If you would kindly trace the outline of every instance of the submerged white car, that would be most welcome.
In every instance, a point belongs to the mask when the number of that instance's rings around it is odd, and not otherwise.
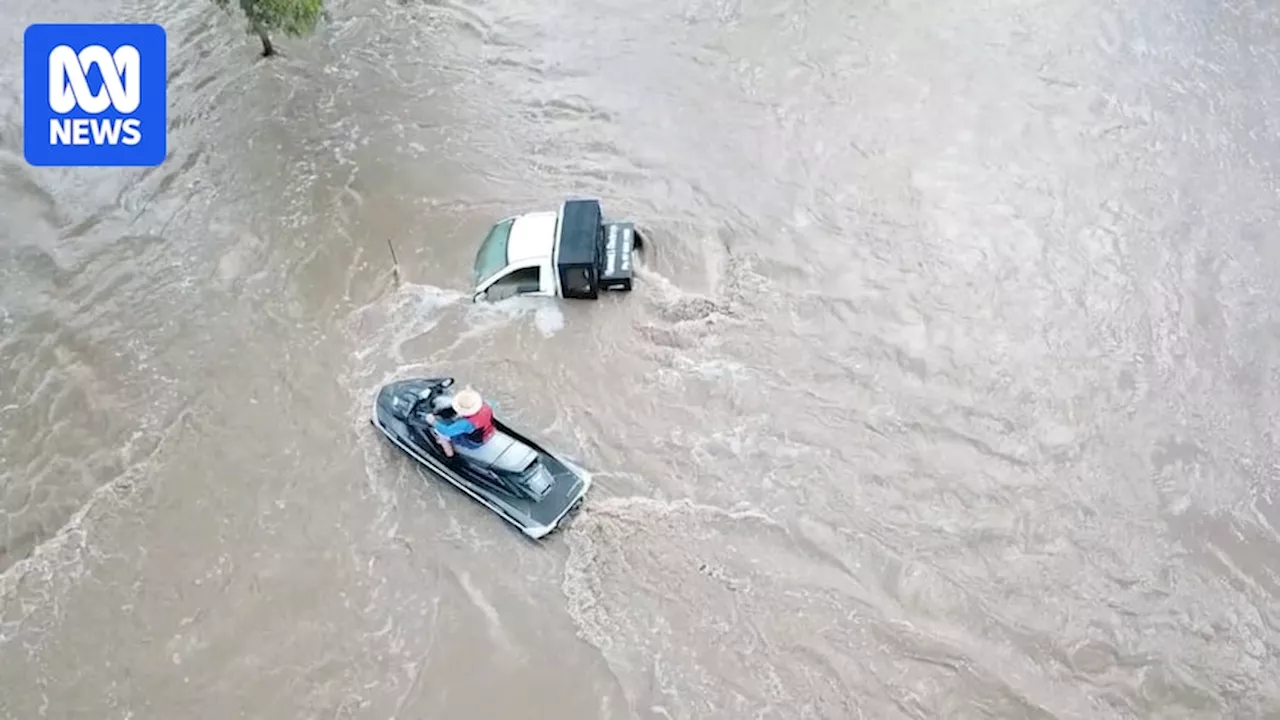
[[[598,200],[591,199],[566,200],[558,211],[534,212],[505,218],[493,226],[477,252],[473,277],[473,301],[495,301],[518,295],[560,297],[574,299],[596,299],[601,290],[627,292],[632,289],[632,253],[642,248],[643,241],[632,222],[605,222]]]

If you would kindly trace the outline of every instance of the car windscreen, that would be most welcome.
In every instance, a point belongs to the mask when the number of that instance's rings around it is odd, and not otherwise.
[[[507,250],[509,234],[515,219],[508,219],[494,226],[479,248],[475,259],[473,279],[473,286],[477,286],[507,265]]]

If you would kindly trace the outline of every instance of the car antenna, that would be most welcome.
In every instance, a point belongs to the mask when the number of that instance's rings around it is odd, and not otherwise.
[[[389,237],[387,240],[388,247],[390,251],[393,262],[393,275],[397,289],[400,285],[400,270],[398,260],[391,240]]]

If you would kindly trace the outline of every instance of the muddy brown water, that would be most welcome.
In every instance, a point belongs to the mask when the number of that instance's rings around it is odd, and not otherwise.
[[[339,2],[316,39],[280,42],[284,57],[261,63],[240,22],[200,3],[2,0],[8,24],[0,121],[0,718],[576,718],[709,719],[1280,717],[1280,458],[1275,431],[1280,410],[1280,221],[1277,194],[1280,10],[1266,2],[772,2]],[[21,160],[21,31],[29,21],[163,21],[170,37],[170,160],[154,170],[32,169]],[[413,466],[374,435],[366,419],[373,389],[392,377],[443,371],[475,381],[509,417],[595,469],[598,485],[570,526],[538,547]],[[465,294],[472,253],[490,222],[511,212],[550,208],[568,194],[601,196],[609,214],[640,219],[654,236],[634,294],[588,303],[518,301],[478,307]],[[392,282],[386,239],[398,247],[405,283]]]

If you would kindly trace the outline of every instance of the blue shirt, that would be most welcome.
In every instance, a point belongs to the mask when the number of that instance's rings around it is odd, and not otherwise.
[[[466,417],[460,417],[453,420],[445,420],[437,417],[433,428],[438,432],[451,440],[475,431],[477,429]]]

